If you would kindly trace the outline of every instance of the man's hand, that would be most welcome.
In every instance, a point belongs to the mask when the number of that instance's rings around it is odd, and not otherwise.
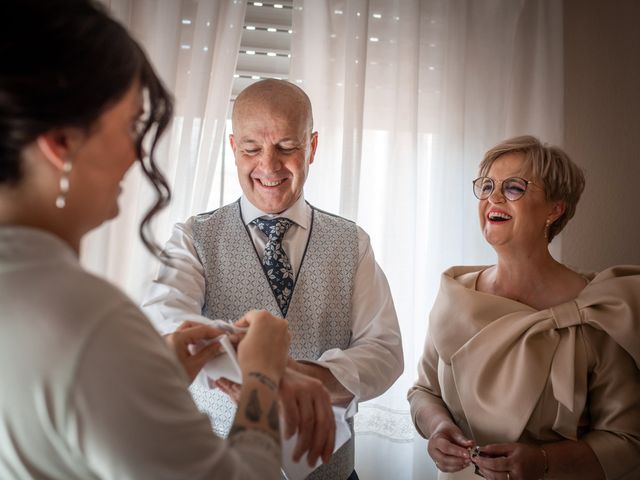
[[[332,404],[347,407],[354,397],[354,394],[347,389],[336,379],[328,368],[316,364],[303,362],[288,358],[287,368],[319,380],[329,393]]]
[[[297,432],[298,437],[293,456],[294,461],[298,462],[304,453],[308,452],[307,457],[308,465],[314,466],[319,456],[327,464],[334,450],[336,427],[329,393],[320,381],[307,375],[298,372],[290,368],[287,368],[281,382],[279,396],[281,416],[285,425],[285,438],[289,438]]]
[[[216,380],[209,379],[209,384],[210,388],[217,388],[230,397],[231,400],[237,405],[240,397],[241,385],[226,378],[223,377]]]
[[[220,343],[215,341],[205,346],[192,355],[189,349],[189,345],[194,345],[214,339],[224,333],[223,331],[210,326],[195,322],[185,321],[178,328],[175,332],[164,336],[164,338],[169,347],[176,353],[178,359],[185,369],[190,382],[192,382],[205,363],[210,359],[218,355],[221,351]]]

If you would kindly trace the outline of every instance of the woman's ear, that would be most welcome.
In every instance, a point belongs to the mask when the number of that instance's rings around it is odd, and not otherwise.
[[[554,203],[548,217],[549,224],[554,222],[563,215],[566,209],[566,204],[562,201],[554,202]]]
[[[42,134],[37,137],[36,142],[39,149],[45,158],[57,169],[62,170],[65,160],[70,159],[79,140],[79,132],[71,128],[64,128],[51,130]]]

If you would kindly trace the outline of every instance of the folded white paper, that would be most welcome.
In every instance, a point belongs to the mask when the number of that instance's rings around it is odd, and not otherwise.
[[[221,335],[218,340],[222,347],[225,353],[219,355],[210,360],[203,366],[203,370],[207,376],[214,380],[224,377],[238,384],[242,384],[242,374],[240,366],[237,360],[235,349],[227,335]]]
[[[213,342],[219,342],[222,347],[223,353],[211,359],[204,365],[202,370],[205,375],[198,375],[197,380],[203,387],[210,388],[206,377],[216,380],[223,377],[228,379],[238,384],[242,384],[242,375],[235,349],[226,333],[213,339],[199,342],[189,348],[191,354],[195,354],[201,349]],[[229,333],[237,333],[246,331],[246,328],[240,328],[224,320],[212,320],[206,317],[195,314],[183,317],[182,321],[188,320],[197,322],[212,326]]]
[[[189,321],[196,322],[211,326],[220,329],[227,333],[243,333],[248,331],[248,327],[239,327],[231,321],[219,319],[210,319],[204,316],[195,314],[186,314],[179,317],[180,321]]]

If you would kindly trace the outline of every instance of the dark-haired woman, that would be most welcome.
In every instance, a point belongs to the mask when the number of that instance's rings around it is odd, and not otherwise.
[[[614,266],[595,275],[582,275],[552,258],[547,246],[573,216],[585,183],[581,170],[557,147],[547,146],[529,135],[506,140],[488,151],[480,166],[480,176],[473,182],[483,236],[497,253],[497,265],[481,267],[452,267],[443,273],[439,292],[430,315],[429,329],[417,381],[408,394],[417,431],[429,439],[428,452],[440,471],[440,479],[472,479],[478,473],[491,480],[586,479],[616,479],[635,480],[640,478],[640,266]]]
[[[124,29],[94,4],[81,0],[3,0],[0,5],[0,140],[0,386],[0,479],[130,479],[279,478],[280,451],[277,415],[277,387],[285,366],[289,339],[286,322],[263,312],[249,312],[244,319],[249,331],[238,346],[238,358],[243,371],[243,387],[234,429],[227,441],[213,436],[208,420],[196,410],[187,390],[190,380],[219,347],[214,343],[197,355],[189,355],[188,345],[223,333],[211,327],[186,325],[168,339],[172,352],[134,304],[112,285],[84,271],[78,263],[78,248],[83,235],[117,214],[120,181],[137,160],[158,192],[158,200],[140,229],[144,242],[155,250],[143,226],[168,199],[170,191],[154,162],[155,143],[171,117],[172,102],[143,53]],[[149,140],[149,155],[145,155],[141,144]]]

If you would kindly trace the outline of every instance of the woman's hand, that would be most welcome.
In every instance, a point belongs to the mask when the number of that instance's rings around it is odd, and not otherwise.
[[[238,361],[242,370],[243,376],[251,372],[262,372],[278,385],[287,364],[290,335],[288,331],[288,321],[276,317],[264,310],[254,310],[246,313],[235,325],[242,327],[248,326],[248,330],[242,340],[238,343],[237,350]]]
[[[279,411],[284,423],[284,438],[290,438],[297,432],[299,436],[293,454],[293,460],[297,461],[308,451],[307,462],[313,466],[320,456],[324,463],[328,463],[334,450],[336,425],[329,393],[319,380],[299,372],[291,368],[287,368],[281,380],[279,387]],[[242,386],[223,377],[215,381],[210,381],[210,387],[219,389],[228,395],[234,403],[238,404]]]
[[[236,433],[247,429],[260,430],[269,435],[280,444],[280,433],[278,409],[278,388],[287,362],[290,337],[286,320],[276,317],[265,311],[254,310],[247,313],[235,324],[240,327],[248,325],[248,330],[237,346],[237,357],[241,368],[243,381],[240,392],[236,414],[229,436],[233,437]]]
[[[221,345],[216,341],[207,344],[205,343],[225,333],[223,331],[210,326],[195,322],[185,321],[178,328],[174,333],[164,336],[165,341],[176,354],[180,362],[183,366],[186,372],[190,382],[192,382],[205,363],[210,359],[216,356],[221,352]],[[190,345],[196,346],[203,343],[206,345],[193,355],[189,349]]]
[[[540,446],[521,443],[508,443],[506,444],[493,444],[485,446],[480,449],[480,455],[473,458],[473,462],[477,465],[480,471],[484,477],[490,480],[536,480],[544,477],[546,461],[545,457]]]
[[[468,449],[475,445],[473,441],[466,438],[460,428],[451,422],[447,422],[435,430],[429,438],[427,451],[440,471],[447,472],[456,472],[465,468],[471,464],[470,455]]]

